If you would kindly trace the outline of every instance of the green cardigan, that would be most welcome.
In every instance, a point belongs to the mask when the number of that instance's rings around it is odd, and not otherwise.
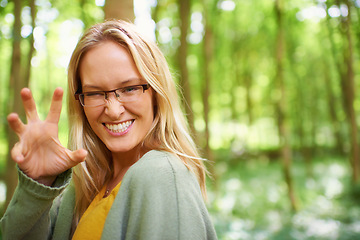
[[[194,176],[179,159],[170,153],[152,150],[146,154],[128,170],[123,179],[119,192],[107,217],[101,239],[118,239],[133,240],[143,239],[150,240],[169,239],[173,240],[210,239],[217,239],[216,234],[205,205],[203,201],[198,183]],[[49,239],[61,240],[69,239],[73,214],[75,195],[74,189],[70,182],[71,170],[58,176],[53,187],[47,187],[34,181],[19,171],[19,183],[9,206],[3,217],[0,221],[3,239],[32,239],[36,240]]]

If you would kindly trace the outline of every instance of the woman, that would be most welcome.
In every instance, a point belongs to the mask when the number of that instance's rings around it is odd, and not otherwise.
[[[40,121],[37,115],[35,104],[29,89],[22,89],[21,94],[28,122],[25,126],[15,113],[8,115],[8,122],[20,139],[12,150],[11,154],[19,169],[19,183],[9,207],[1,220],[1,225],[4,239],[194,239],[216,239],[216,235],[202,198],[206,196],[205,181],[206,170],[189,134],[179,105],[177,92],[165,59],[157,46],[137,33],[132,24],[120,21],[107,21],[88,30],[80,40],[70,60],[68,78],[68,107],[70,123],[69,150],[62,146],[57,137],[63,90],[59,88],[55,90],[49,113],[45,121]]]

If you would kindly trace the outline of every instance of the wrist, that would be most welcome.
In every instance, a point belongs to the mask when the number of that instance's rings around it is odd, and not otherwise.
[[[46,186],[50,186],[48,187],[52,186],[56,179],[56,176],[47,176],[49,177],[45,177],[33,178],[33,180],[37,182]]]

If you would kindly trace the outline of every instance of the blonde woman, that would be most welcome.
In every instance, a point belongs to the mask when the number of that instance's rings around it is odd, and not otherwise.
[[[7,117],[11,127],[18,135],[20,140],[14,147],[11,154],[19,169],[19,183],[9,207],[1,220],[1,226],[4,239],[204,239],[216,239],[216,235],[203,199],[206,195],[205,180],[206,170],[190,136],[178,102],[178,95],[165,58],[155,44],[145,39],[137,32],[132,24],[121,21],[106,21],[89,29],[79,41],[70,61],[68,73],[68,105],[70,125],[69,149],[62,146],[57,138],[63,91],[59,88],[55,90],[50,110],[45,121],[39,120],[33,98],[29,89],[22,89],[21,94],[28,121],[25,125],[14,112]]]

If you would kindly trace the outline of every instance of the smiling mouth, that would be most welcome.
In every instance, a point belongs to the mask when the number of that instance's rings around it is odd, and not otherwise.
[[[126,121],[118,124],[110,124],[106,123],[104,124],[106,128],[112,132],[117,133],[125,132],[130,126],[133,122],[133,120],[128,120],[130,121]]]

